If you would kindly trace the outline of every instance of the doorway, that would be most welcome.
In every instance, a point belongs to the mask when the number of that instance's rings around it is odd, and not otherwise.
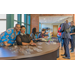
[[[57,37],[58,31],[58,25],[53,25],[53,37]]]

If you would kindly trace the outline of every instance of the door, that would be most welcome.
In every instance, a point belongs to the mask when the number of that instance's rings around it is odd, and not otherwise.
[[[58,31],[58,25],[53,25],[53,37],[57,37]]]

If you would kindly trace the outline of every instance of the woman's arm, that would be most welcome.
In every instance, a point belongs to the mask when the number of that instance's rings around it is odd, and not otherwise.
[[[48,38],[48,36],[44,36],[44,38]]]
[[[22,42],[21,37],[19,35],[16,37],[16,41],[18,45],[24,45],[25,46],[30,44],[28,43]]]
[[[41,33],[39,33],[38,38],[42,38]]]
[[[22,45],[27,46],[25,45],[30,45],[30,43],[28,43],[22,42]]]
[[[34,40],[34,34],[32,32],[30,36],[32,40],[33,38]]]
[[[75,33],[70,33],[70,35],[71,35],[75,34]]]
[[[28,44],[32,45],[36,45],[33,41],[32,39],[31,42]]]
[[[38,40],[38,38],[37,40],[35,36],[38,36],[35,34],[36,35],[32,34],[29,36],[31,37],[33,41]]]
[[[34,44],[32,39],[30,43],[21,42],[23,43],[21,44],[25,46],[28,45],[36,45],[35,42]]]
[[[6,42],[8,41],[6,41],[4,42],[3,42],[5,46],[9,46],[12,45]]]
[[[19,35],[16,37],[16,41],[18,45],[24,45],[22,46],[30,45],[30,43],[28,43],[22,42],[21,37]]]
[[[2,34],[1,32],[1,37],[2,35],[1,39],[4,45],[6,46],[10,46],[12,44],[8,43],[8,40],[9,34],[6,33],[8,32],[3,32]],[[8,37],[7,38],[7,36],[8,36]]]

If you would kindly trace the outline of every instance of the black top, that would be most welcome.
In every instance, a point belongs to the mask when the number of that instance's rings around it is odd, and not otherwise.
[[[71,33],[75,33],[75,26],[73,26],[75,25],[71,26]]]
[[[75,33],[75,26],[73,26],[75,25],[71,26],[71,30],[70,33]],[[72,37],[71,38],[73,38],[74,35],[75,37],[75,34],[74,34],[70,36]]]
[[[31,39],[29,34],[22,34],[24,35],[18,34],[20,35],[17,35],[16,39],[17,45],[22,45],[22,42],[29,43],[30,43]]]

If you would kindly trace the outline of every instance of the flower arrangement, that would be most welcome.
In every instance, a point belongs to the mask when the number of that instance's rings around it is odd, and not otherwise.
[[[52,37],[52,32],[49,33],[49,37],[48,41],[50,42]]]

